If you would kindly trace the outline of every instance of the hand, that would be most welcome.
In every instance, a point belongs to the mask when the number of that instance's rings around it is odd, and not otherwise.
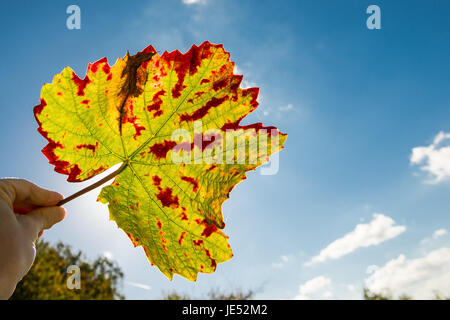
[[[35,242],[42,233],[44,229],[48,229],[65,218],[65,210],[61,207],[55,206],[63,197],[61,194],[44,189],[28,181],[21,179],[0,179],[0,299],[8,299],[13,293],[18,282],[25,276],[32,266],[36,253],[35,246]]]

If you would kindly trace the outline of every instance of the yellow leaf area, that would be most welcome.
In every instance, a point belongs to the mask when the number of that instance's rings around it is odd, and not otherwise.
[[[86,77],[82,80],[68,67],[55,76],[52,83],[44,85],[41,92],[41,104],[35,107],[34,112],[39,125],[39,132],[49,141],[43,151],[57,172],[69,175],[68,181],[84,181],[121,162],[123,167],[112,184],[103,188],[99,196],[100,201],[108,204],[110,216],[127,234],[135,246],[142,246],[150,262],[155,265],[171,280],[174,273],[195,281],[199,272],[213,273],[219,263],[229,260],[233,255],[226,236],[222,231],[225,226],[222,215],[222,205],[235,185],[245,178],[247,172],[268,161],[268,157],[282,148],[287,136],[272,127],[264,127],[260,123],[244,126],[238,123],[257,107],[258,88],[240,89],[242,76],[233,74],[234,64],[222,46],[206,42],[198,46],[194,46],[185,54],[175,51],[158,55],[151,46],[133,56],[127,55],[110,67],[105,57],[88,66]],[[176,155],[188,161],[173,161]],[[185,135],[173,135],[181,129]]]

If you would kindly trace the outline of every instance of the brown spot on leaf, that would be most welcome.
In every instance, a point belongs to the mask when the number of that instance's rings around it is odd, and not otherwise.
[[[213,232],[217,231],[217,228],[215,224],[210,225],[205,221],[207,220],[203,220],[202,222],[205,227],[201,235],[205,237],[209,237]]]
[[[72,74],[72,78],[73,82],[77,85],[78,88],[77,93],[78,96],[84,96],[85,94],[84,89],[85,91],[86,85],[90,83],[90,80],[88,76],[87,75],[84,79],[80,79],[73,71]]]
[[[162,224],[160,220],[158,220],[160,219],[156,217],[157,225],[160,230],[161,230],[162,226]]]
[[[195,111],[191,114],[181,114],[180,117],[180,121],[186,121],[184,122],[199,120],[197,119],[202,119],[208,112],[211,108],[216,107],[223,103],[224,101],[228,100],[228,96],[224,96],[220,98],[213,97],[203,106]]]
[[[109,68],[106,57],[105,57],[98,60],[92,64],[90,64],[88,68],[94,73],[96,73],[100,64],[105,63],[106,63],[105,65],[108,66],[108,70],[108,72],[104,72],[107,73],[109,73]]]
[[[132,56],[131,57],[127,51],[127,62],[125,67],[122,72],[121,77],[124,78],[125,76],[125,81],[121,89],[119,94],[122,98],[122,102],[119,108],[119,130],[122,134],[122,130],[123,118],[125,117],[128,110],[125,109],[126,103],[130,97],[135,97],[140,95],[143,91],[142,87],[147,79],[147,73],[145,68],[140,68],[143,62],[149,61],[157,52],[150,52],[151,48],[147,47],[144,51],[136,53],[138,54]],[[133,116],[130,115],[129,118]]]
[[[168,187],[164,188],[166,189],[160,189],[159,193],[157,194],[156,195],[158,199],[159,199],[163,206],[163,207],[167,207],[176,208],[179,206],[179,201],[177,196],[172,194],[172,189]]]
[[[184,207],[182,207],[182,212],[180,216],[182,221],[183,220],[188,221],[188,218],[186,214],[186,208]]]
[[[197,180],[192,177],[184,176],[181,177],[182,180],[187,182],[191,184],[192,184],[193,190],[193,192],[196,192],[198,189],[199,184]]]
[[[263,129],[267,131],[267,135],[271,137],[271,130],[273,129],[277,129],[277,128],[273,126],[269,126],[265,127],[261,123],[257,123],[248,125],[239,125],[240,120],[242,119],[238,119],[237,121],[231,123],[229,122],[223,125],[221,129],[224,131],[229,130],[237,130],[241,129],[246,130],[252,129],[256,132]]]
[[[150,148],[150,152],[154,154],[157,160],[158,159],[165,158],[168,152],[178,144],[176,142],[172,141],[165,140],[164,142],[160,143],[156,143],[152,146]]]
[[[155,186],[160,186],[161,180],[161,178],[160,177],[155,175],[155,176],[152,177],[153,183]]]
[[[183,240],[186,233],[186,231],[183,231],[180,236],[179,239],[179,241],[178,241],[181,246]]]
[[[216,81],[213,84],[213,89],[214,91],[218,91],[226,87],[229,81],[229,78],[223,78],[223,79]]]
[[[136,134],[132,137],[136,140],[138,136],[142,135],[141,134],[141,131],[145,130],[146,128],[138,123],[139,118],[133,114],[133,104],[130,103],[130,104],[127,109],[127,113],[126,111],[122,119],[122,121],[125,125],[125,123],[130,123],[134,126]]]
[[[203,244],[203,240],[199,239],[200,240],[193,240],[194,245],[198,246],[202,246],[200,245]]]
[[[153,104],[146,107],[149,112],[154,111],[153,116],[154,118],[157,117],[161,116],[163,112],[160,107],[161,107],[163,101],[162,100],[161,96],[165,94],[165,91],[163,90],[159,90],[153,97]]]
[[[217,264],[214,258],[213,260],[211,257],[210,251],[207,249],[205,249],[205,252],[208,257],[211,261],[211,267],[215,270],[217,266]]]
[[[96,148],[97,150],[99,145],[97,141],[96,144],[97,145],[87,144],[81,144],[76,146],[77,149],[86,149],[91,150],[95,155]]]

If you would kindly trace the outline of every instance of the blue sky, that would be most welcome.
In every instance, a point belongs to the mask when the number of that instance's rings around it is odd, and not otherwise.
[[[40,151],[46,142],[38,132],[31,108],[39,102],[40,88],[68,65],[83,77],[87,64],[106,56],[111,63],[128,51],[134,53],[151,44],[160,52],[178,49],[183,52],[206,40],[223,44],[243,74],[247,85],[260,87],[260,107],[245,119],[247,124],[261,121],[267,125],[274,125],[289,135],[285,148],[280,154],[280,169],[277,175],[264,176],[254,172],[234,190],[223,208],[226,227],[235,256],[228,262],[219,265],[215,274],[201,275],[195,284],[176,276],[171,283],[154,267],[149,265],[142,250],[133,248],[127,237],[108,218],[107,207],[95,202],[99,189],[68,204],[66,220],[46,233],[45,238],[53,242],[63,240],[93,258],[108,252],[125,271],[124,294],[131,299],[157,298],[173,289],[200,297],[213,288],[228,290],[238,288],[258,290],[257,298],[285,299],[298,298],[360,298],[363,286],[369,284],[375,289],[389,285],[396,294],[404,290],[416,296],[434,289],[450,294],[450,214],[450,153],[448,145],[450,129],[450,29],[445,12],[449,12],[450,4],[445,1],[234,1],[206,0],[188,4],[180,0],[161,1],[43,1],[39,2],[13,1],[3,4],[0,22],[2,36],[0,89],[2,98],[0,125],[2,156],[0,163],[0,176],[23,177],[68,196],[91,182],[75,184],[65,182],[66,176],[55,173]],[[68,30],[66,9],[71,3],[81,7],[81,30]],[[381,7],[381,30],[368,30],[366,9],[371,3]],[[323,250],[318,263],[307,264]],[[151,288],[139,288],[131,283],[140,283]]]

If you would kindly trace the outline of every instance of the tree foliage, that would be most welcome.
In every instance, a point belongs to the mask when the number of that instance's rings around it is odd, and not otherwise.
[[[119,291],[123,277],[123,273],[118,265],[105,257],[101,257],[91,262],[84,259],[82,253],[73,251],[70,246],[60,242],[54,245],[40,239],[36,244],[37,255],[33,266],[29,272],[18,285],[11,299],[16,300],[33,300],[37,299],[48,300],[81,300],[100,299],[104,300],[119,299],[125,298]],[[68,277],[72,274],[67,273],[68,267],[74,265],[79,266],[81,273],[81,285],[80,289],[69,289],[67,284]]]
[[[388,293],[383,293],[373,292],[368,289],[369,288],[364,288],[363,293],[363,299],[366,300],[395,300],[395,298],[392,294]],[[441,293],[437,292],[435,292],[433,298],[431,299],[436,300],[450,300],[450,296],[446,296]],[[397,299],[400,300],[411,300],[415,299],[411,296],[407,294],[400,294]]]
[[[253,290],[244,291],[239,289],[227,292],[221,290],[217,288],[211,290],[207,293],[206,298],[199,297],[199,298],[192,297],[187,294],[174,291],[164,294],[163,297],[164,300],[189,300],[196,299],[219,300],[251,300],[255,293]]]

